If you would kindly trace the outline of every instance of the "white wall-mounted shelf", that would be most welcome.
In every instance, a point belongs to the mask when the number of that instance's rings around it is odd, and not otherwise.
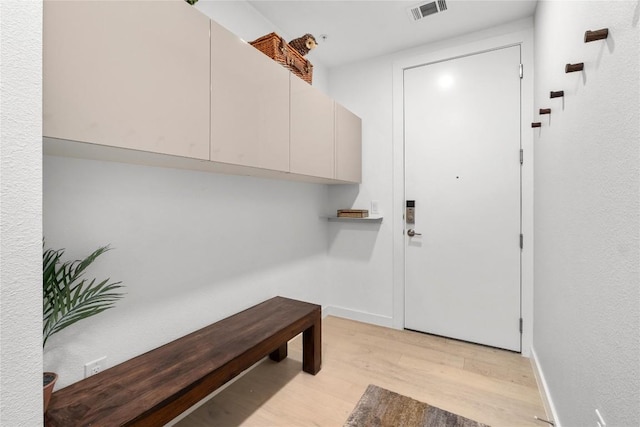
[[[329,217],[327,218],[329,222],[370,222],[380,223],[384,220],[382,216],[371,216],[369,217],[363,218],[341,217]]]

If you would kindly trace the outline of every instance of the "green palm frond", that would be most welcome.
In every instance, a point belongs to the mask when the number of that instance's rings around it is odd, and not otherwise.
[[[46,249],[43,253],[43,347],[51,335],[83,319],[93,316],[113,307],[117,301],[124,295],[116,290],[123,287],[120,282],[110,282],[109,278],[98,282],[96,278],[90,280],[83,278],[86,269],[101,255],[109,250],[109,245],[99,248],[83,260],[61,261],[65,249],[54,250]]]

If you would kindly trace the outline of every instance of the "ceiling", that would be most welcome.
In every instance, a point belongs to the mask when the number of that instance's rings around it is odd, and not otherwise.
[[[470,0],[447,0],[447,9],[414,22],[409,16],[407,9],[434,0],[416,1],[394,0],[352,0],[348,1],[326,0],[248,0],[251,5],[286,34],[297,37],[309,32],[314,35],[320,45],[307,56],[312,62],[316,61],[327,67],[333,67],[449,38],[484,29],[533,15],[537,0],[504,0],[498,1]],[[325,41],[319,37],[323,34],[328,35]]]

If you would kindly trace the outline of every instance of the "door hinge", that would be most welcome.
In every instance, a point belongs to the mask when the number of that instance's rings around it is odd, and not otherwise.
[[[520,234],[519,239],[519,244],[521,249],[523,249],[523,234]]]
[[[519,64],[519,76],[522,80],[523,76],[523,64]]]
[[[523,331],[523,320],[521,317],[519,320],[519,332],[522,333]]]
[[[520,163],[522,166],[523,162],[523,149],[520,149]]]

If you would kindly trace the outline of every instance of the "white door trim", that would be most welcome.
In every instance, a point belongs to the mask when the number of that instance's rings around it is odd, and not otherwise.
[[[526,21],[527,28],[515,30],[511,26],[511,31],[496,35],[501,29],[490,30],[493,34],[477,33],[446,43],[427,46],[424,51],[397,61],[393,64],[393,214],[392,218],[393,242],[393,327],[400,329],[404,328],[404,290],[405,272],[404,223],[403,219],[404,199],[404,148],[403,71],[408,68],[517,44],[521,45],[522,62],[524,66],[524,75],[522,80],[521,107],[521,139],[524,152],[524,161],[522,171],[522,227],[524,238],[524,247],[522,253],[522,281],[521,306],[523,322],[522,345],[522,356],[529,357],[532,344],[533,326],[533,131],[528,124],[533,121],[533,21]],[[484,38],[478,34],[485,34]]]

